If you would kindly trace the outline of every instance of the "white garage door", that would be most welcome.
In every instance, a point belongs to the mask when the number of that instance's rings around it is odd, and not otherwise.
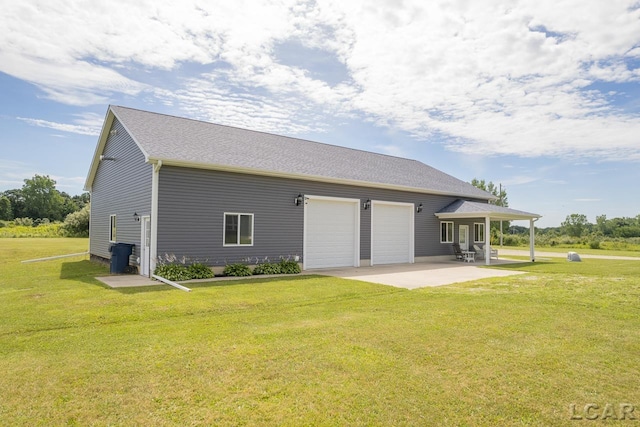
[[[307,196],[305,207],[304,256],[304,269],[351,266],[359,266],[359,229],[360,225],[359,214],[359,200],[353,199],[343,199]]]
[[[414,261],[414,204],[384,202],[374,201],[372,205],[371,216],[372,214],[372,243],[371,264],[410,263]]]

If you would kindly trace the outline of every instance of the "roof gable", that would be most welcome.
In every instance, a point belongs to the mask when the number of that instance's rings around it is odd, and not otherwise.
[[[453,195],[487,200],[494,199],[492,195],[465,182],[418,161],[327,144],[215,124],[118,106],[110,106],[104,125],[112,114],[124,125],[149,162],[161,161],[167,165],[223,170],[357,185],[397,189],[427,193]],[[86,187],[90,188],[93,177],[90,171]],[[107,138],[103,134],[109,132],[104,126],[99,142]],[[93,162],[99,154],[100,142]]]

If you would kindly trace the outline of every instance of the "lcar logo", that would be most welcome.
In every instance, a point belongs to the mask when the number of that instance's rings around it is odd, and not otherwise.
[[[634,412],[635,408],[633,404],[626,403],[614,404],[608,403],[604,405],[600,405],[593,403],[588,403],[582,407],[574,403],[569,405],[570,417],[571,420],[637,420],[638,418]]]

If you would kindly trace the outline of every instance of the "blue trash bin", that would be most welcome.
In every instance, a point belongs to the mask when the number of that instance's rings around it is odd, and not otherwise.
[[[111,253],[110,268],[110,274],[120,274],[124,273],[129,264],[129,257],[133,251],[134,244],[122,243],[114,243],[108,248]]]

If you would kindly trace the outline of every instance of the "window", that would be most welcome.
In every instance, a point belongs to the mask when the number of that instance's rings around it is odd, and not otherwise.
[[[238,246],[242,245],[253,246],[253,214],[247,214],[225,213],[224,216],[224,246]]]
[[[474,223],[474,242],[484,242],[485,240],[485,224],[483,223]]]
[[[453,243],[454,239],[453,231],[454,229],[454,222],[444,221],[442,222],[441,223],[441,243]]]
[[[115,215],[110,215],[110,223],[109,238],[109,242],[116,242],[116,215],[114,214]]]

